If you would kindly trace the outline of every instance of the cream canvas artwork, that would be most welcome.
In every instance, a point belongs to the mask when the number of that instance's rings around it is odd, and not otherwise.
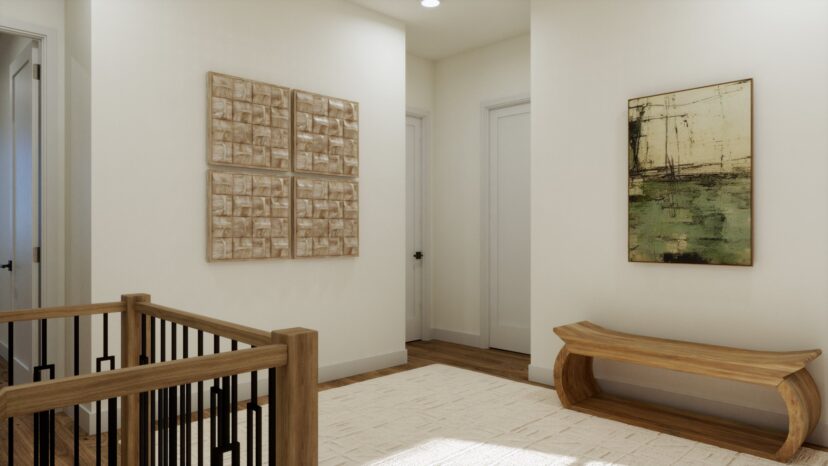
[[[290,89],[279,86],[211,72],[208,77],[208,164],[288,171],[290,167],[290,148],[291,106]]]
[[[210,261],[249,260],[291,257],[291,225],[290,204],[292,184],[290,176],[276,176],[264,173],[245,173],[208,170],[208,257]]]
[[[752,138],[752,80],[747,79],[680,91],[632,99],[628,103],[629,138],[628,143],[629,177],[628,189],[629,209],[629,261],[634,262],[682,263],[748,266],[752,264],[752,169],[753,161]]]
[[[295,258],[312,257],[359,256],[359,227],[358,182],[351,180],[337,180],[296,177],[294,195],[295,237]]]
[[[294,94],[295,125],[294,136],[294,168],[295,172],[351,176],[358,176],[359,169],[358,154],[359,128],[358,103],[297,90]]]

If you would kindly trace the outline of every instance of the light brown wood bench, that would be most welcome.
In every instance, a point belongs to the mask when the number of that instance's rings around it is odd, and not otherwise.
[[[555,332],[565,343],[556,360],[554,372],[555,387],[563,407],[586,413],[778,461],[786,461],[793,456],[816,426],[821,415],[821,401],[817,386],[804,365],[821,355],[821,350],[782,352],[755,351],[627,334],[606,329],[586,321],[555,328]],[[594,358],[624,362],[743,382],[775,388],[786,404],[789,420],[788,433],[764,429],[716,417],[623,398],[603,393],[593,376],[592,363]]]

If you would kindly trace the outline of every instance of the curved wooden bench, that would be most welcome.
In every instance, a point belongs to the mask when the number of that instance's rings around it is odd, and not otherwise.
[[[821,401],[817,386],[804,365],[821,355],[821,350],[782,352],[755,351],[634,335],[608,330],[587,321],[554,328],[555,332],[565,343],[556,360],[554,372],[555,387],[563,407],[586,413],[778,461],[786,461],[792,457],[816,426],[821,414]],[[787,434],[710,416],[623,398],[603,393],[595,380],[592,369],[593,357],[733,380],[775,388],[786,404],[789,420]]]

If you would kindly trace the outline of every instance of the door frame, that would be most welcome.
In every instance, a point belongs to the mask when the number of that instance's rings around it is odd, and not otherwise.
[[[493,176],[498,175],[496,166],[492,167],[492,156],[490,144],[490,116],[493,111],[508,107],[526,104],[531,104],[530,95],[527,93],[499,99],[484,101],[481,105],[480,178],[480,308],[480,337],[478,347],[485,348],[490,348],[491,308],[490,290],[491,278],[491,254],[492,242],[491,228],[498,220],[496,212],[492,214],[491,205],[491,187]]]
[[[426,341],[430,340],[432,335],[431,318],[432,303],[431,296],[432,261],[430,256],[433,251],[432,247],[430,222],[431,208],[430,173],[431,165],[430,159],[432,139],[431,132],[432,119],[431,112],[427,110],[413,107],[406,107],[406,117],[421,119],[422,135],[421,147],[422,163],[421,171],[422,175],[422,211],[421,220],[422,248],[424,252],[422,267],[423,275],[422,279],[421,340]],[[406,216],[408,216],[408,202],[406,198]],[[407,171],[406,176],[406,184],[409,180]],[[406,235],[413,233],[407,229]],[[408,162],[406,155],[406,167]]]
[[[38,42],[41,66],[40,87],[40,193],[40,226],[42,234],[41,241],[40,306],[59,306],[65,304],[65,171],[65,137],[64,42],[63,31],[20,22],[0,16],[0,32],[26,37]]]
[[[44,307],[65,305],[65,194],[65,142],[65,82],[64,49],[65,43],[64,30],[16,20],[0,15],[0,32],[30,38],[38,44],[41,68],[40,83],[39,165],[40,187],[39,191],[41,240],[40,275],[40,305]],[[55,343],[49,348],[50,355],[54,352],[55,356],[65,349],[67,344],[66,329],[62,320],[49,323],[50,339]],[[53,357],[56,367],[56,377],[62,376],[69,361],[68,350],[65,358]],[[29,368],[21,366],[15,357],[16,368],[21,375],[29,372]],[[6,344],[0,344],[0,353],[6,359],[8,353]],[[36,335],[33,331],[33,343]]]

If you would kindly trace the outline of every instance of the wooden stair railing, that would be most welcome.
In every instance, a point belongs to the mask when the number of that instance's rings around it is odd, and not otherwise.
[[[84,403],[121,398],[121,432],[120,455],[113,454],[115,446],[111,443],[107,463],[129,465],[149,464],[157,454],[159,461],[180,457],[181,464],[189,464],[194,455],[184,438],[189,439],[192,416],[189,407],[192,384],[198,383],[198,427],[201,440],[203,381],[214,380],[211,390],[210,458],[201,457],[203,446],[199,443],[197,465],[220,461],[227,452],[232,453],[233,464],[240,464],[237,430],[237,375],[251,373],[251,399],[248,403],[248,423],[256,416],[259,439],[253,438],[254,426],[248,425],[248,464],[262,464],[261,409],[257,403],[257,370],[268,370],[268,464],[317,465],[318,411],[317,387],[318,365],[318,337],[316,331],[298,328],[267,332],[154,304],[146,294],[122,295],[122,302],[0,313],[0,323],[74,317],[77,340],[77,317],[116,312],[121,312],[121,368],[103,372],[10,386],[0,389],[0,421],[33,414],[37,417],[58,409]],[[54,464],[54,430],[51,438],[41,438],[35,450],[35,464]],[[198,357],[188,357],[188,329],[198,331]],[[203,332],[214,334],[214,354],[203,355]],[[181,326],[183,359],[176,359],[176,325]],[[165,360],[166,322],[171,324],[170,360]],[[156,319],[162,336],[160,360],[156,360]],[[233,352],[220,352],[220,338],[231,339]],[[75,421],[75,464],[80,464],[78,452],[78,425]],[[181,428],[181,444],[176,443],[176,431]],[[13,460],[11,438],[9,438],[10,464]],[[101,447],[98,439],[97,461],[101,460]],[[238,349],[238,343],[250,345],[250,349]],[[174,416],[165,418],[168,408]],[[234,445],[229,445],[231,432]],[[49,437],[47,428],[42,435]]]
[[[819,356],[822,350],[779,352],[757,351],[655,338],[612,331],[586,321],[554,328],[554,332],[566,343],[557,356],[554,372],[554,384],[562,405],[570,409],[762,457],[785,462],[793,456],[816,426],[821,415],[821,398],[817,387],[805,365]],[[611,360],[749,383],[776,389],[785,403],[788,411],[789,423],[787,434],[715,417],[619,397],[603,393],[592,372],[593,358]]]

